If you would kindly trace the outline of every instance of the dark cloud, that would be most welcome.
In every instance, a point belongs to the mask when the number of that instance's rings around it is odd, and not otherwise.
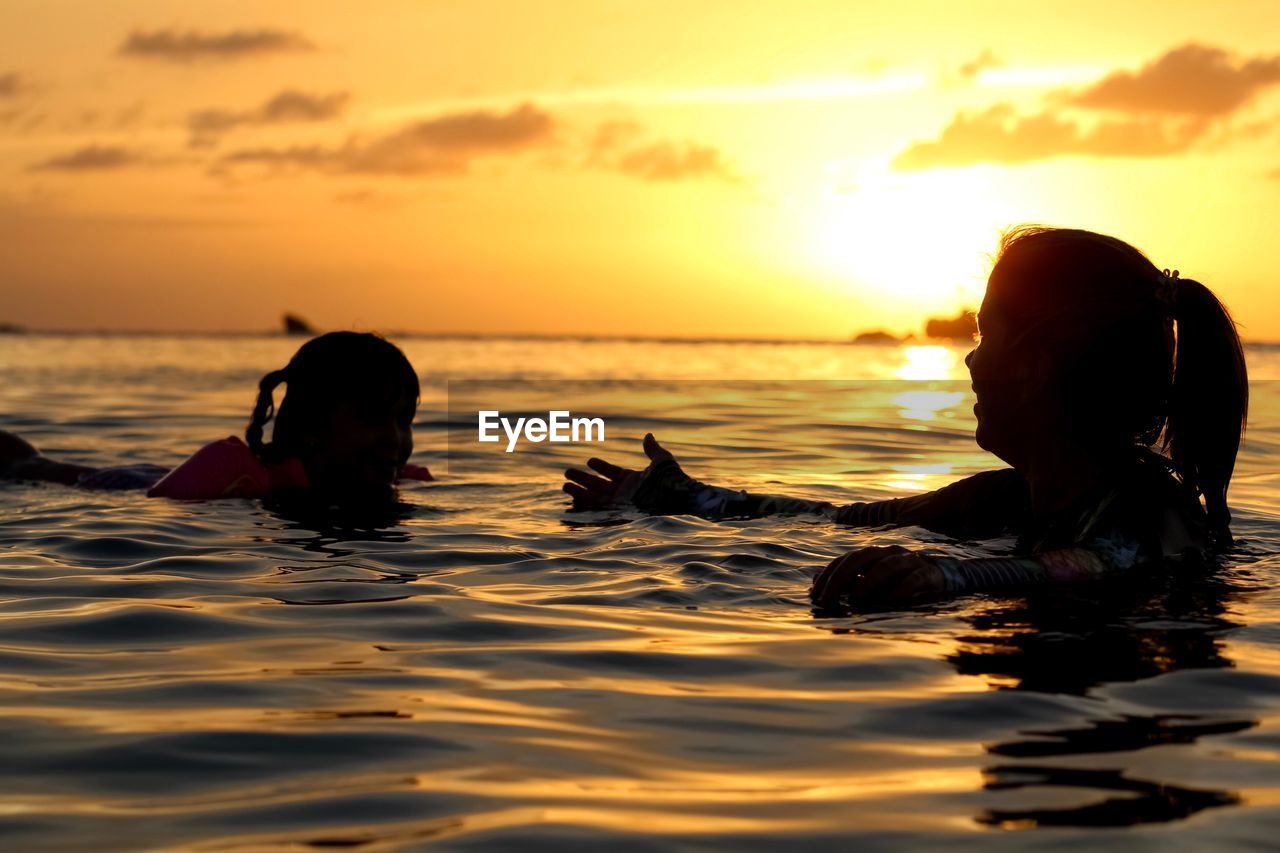
[[[738,180],[725,161],[718,149],[711,146],[689,143],[679,144],[665,140],[630,150],[618,159],[616,166],[619,171],[650,181],[671,181],[704,178],[713,178],[734,182]]]
[[[292,123],[320,122],[336,118],[343,112],[349,99],[348,93],[311,94],[294,90],[284,90],[257,107],[241,111],[212,109],[193,112],[188,116],[189,142],[192,147],[206,147],[214,145],[227,133],[237,127]]]
[[[1019,163],[1067,155],[1107,157],[1128,156],[1164,156],[1186,151],[1202,134],[1208,125],[1198,121],[1183,122],[1176,125],[1148,118],[1105,120],[1088,125],[1047,112],[1019,117],[1011,105],[999,104],[977,114],[958,113],[936,140],[912,143],[893,160],[893,167],[903,170],[916,170],[942,166],[955,166],[981,162]]]
[[[59,171],[78,172],[111,170],[136,165],[143,162],[141,155],[132,150],[121,147],[90,145],[76,150],[65,155],[54,157],[31,166],[29,171]]]
[[[381,141],[377,146],[392,150],[428,146],[434,149],[465,152],[522,147],[534,142],[543,141],[549,134],[553,125],[552,116],[525,102],[504,115],[482,110],[450,114],[418,122]]]
[[[335,147],[318,146],[254,147],[237,149],[220,157],[211,168],[212,174],[227,174],[240,166],[261,166],[271,173],[290,171],[355,172],[360,170],[351,168],[347,158],[356,147],[349,143],[345,146]]]
[[[972,80],[985,69],[993,67],[1000,67],[1003,63],[993,51],[988,48],[983,50],[977,57],[960,65],[957,70],[960,76],[966,80]]]
[[[19,95],[24,91],[25,87],[22,76],[14,71],[8,73],[0,74],[0,97],[13,97]]]
[[[549,142],[554,126],[553,117],[528,102],[503,113],[480,110],[449,114],[419,121],[387,135],[370,139],[353,138],[339,147],[299,146],[279,148],[247,148],[230,152],[217,161],[214,172],[224,172],[241,165],[261,165],[271,171],[308,170],[344,174],[392,175],[406,176],[464,172],[473,157],[503,153],[516,153]]]
[[[1229,114],[1250,102],[1263,89],[1280,83],[1280,56],[1263,57],[1241,60],[1224,49],[1196,44],[1189,44],[1171,50],[1137,70],[1113,72],[1088,88],[1069,96],[1067,102],[1078,107],[1134,113],[1154,113],[1211,117]]]
[[[601,123],[594,133],[584,162],[585,166],[609,169],[649,181],[670,181],[708,178],[736,182],[741,180],[733,171],[719,150],[712,146],[689,142],[679,143],[668,140],[644,141],[645,131],[640,123],[629,120],[614,120]]]
[[[117,51],[124,56],[173,62],[188,62],[204,60],[226,60],[257,57],[273,53],[308,51],[315,47],[308,39],[295,32],[269,29],[235,30],[224,32],[179,31],[170,29],[148,30],[135,30],[129,34]]]

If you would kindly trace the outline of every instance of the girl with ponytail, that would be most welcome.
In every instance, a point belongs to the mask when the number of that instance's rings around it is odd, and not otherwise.
[[[47,460],[19,437],[0,431],[0,476],[54,481],[91,488],[148,488],[148,496],[183,499],[252,498],[291,492],[315,493],[335,502],[378,500],[393,496],[395,483],[400,479],[432,480],[426,468],[407,464],[413,448],[412,423],[421,391],[416,373],[400,349],[376,334],[334,331],[305,342],[285,368],[267,373],[259,383],[258,396],[243,440],[235,436],[208,444],[172,471],[150,466],[98,469]],[[275,390],[283,384],[287,391],[276,410]],[[265,439],[265,427],[275,420],[270,442]]]
[[[1136,567],[1204,560],[1232,544],[1227,494],[1247,416],[1248,380],[1241,342],[1226,308],[1204,284],[1158,268],[1137,249],[1115,238],[1083,230],[1023,226],[1004,236],[979,315],[980,344],[967,358],[976,397],[977,443],[1012,467],[978,474],[919,496],[843,506],[721,489],[692,480],[650,435],[644,445],[652,464],[643,471],[631,471],[595,458],[587,463],[597,474],[570,469],[565,487],[579,508],[626,501],[649,511],[697,514],[716,518],[804,512],[855,525],[913,525],[964,538],[1018,537],[1014,556],[962,559],[892,547],[860,548],[833,561],[816,577],[810,594],[818,604],[832,604],[848,594],[863,602],[899,602],[922,596],[1094,580],[1129,572]]]

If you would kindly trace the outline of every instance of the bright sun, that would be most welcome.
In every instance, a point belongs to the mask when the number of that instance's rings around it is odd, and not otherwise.
[[[896,172],[881,162],[864,164],[844,187],[828,189],[820,200],[811,232],[818,263],[858,288],[873,291],[885,302],[899,302],[898,308],[946,314],[962,306],[976,306],[981,299],[991,259],[1001,231],[1012,224],[1009,218],[1012,208],[996,196],[982,169],[940,170],[918,173]]]

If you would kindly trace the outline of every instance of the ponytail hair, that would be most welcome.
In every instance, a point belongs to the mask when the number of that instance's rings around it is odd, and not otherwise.
[[[259,383],[259,392],[245,436],[246,443],[254,455],[261,458],[268,447],[263,440],[264,427],[275,415],[274,389],[287,379],[287,369],[273,371],[263,376]]]
[[[1243,348],[1233,320],[1222,302],[1204,285],[1192,279],[1179,279],[1176,272],[1167,282],[1172,291],[1172,311],[1176,326],[1174,373],[1165,428],[1160,445],[1185,483],[1203,494],[1211,534],[1219,546],[1228,547],[1232,544],[1226,495],[1246,426],[1249,390]]]

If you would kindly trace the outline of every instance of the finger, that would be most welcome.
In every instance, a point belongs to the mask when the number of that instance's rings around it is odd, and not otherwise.
[[[592,474],[575,469],[567,469],[565,473],[566,479],[585,487],[588,489],[597,491],[611,488],[610,482]]]
[[[831,604],[837,602],[857,585],[865,570],[864,566],[865,560],[846,560],[832,568],[827,577],[825,585],[818,593],[814,600],[822,604]]]
[[[857,582],[852,591],[857,599],[865,601],[899,601],[897,591],[918,565],[913,554],[906,559],[899,559],[902,555],[896,554],[884,558],[868,569]]]
[[[583,488],[571,483],[565,483],[562,489],[572,498],[572,510],[590,510],[602,508],[605,504]]]
[[[833,577],[837,572],[840,562],[835,561],[822,569],[818,575],[814,578],[810,591],[810,598],[816,602],[824,602],[827,598],[827,591],[830,586]]]
[[[620,480],[630,473],[630,470],[613,464],[602,459],[592,457],[587,462],[588,466],[611,480]]]
[[[902,574],[898,582],[883,594],[891,596],[894,601],[908,602],[943,592],[945,588],[941,575],[934,564],[929,561],[914,557],[911,562],[911,568]]]
[[[865,566],[879,557],[881,549],[877,547],[869,547],[850,552],[832,561],[816,578],[811,589],[811,597],[816,601],[824,602],[834,599],[847,592]]]
[[[899,575],[896,583],[881,592],[883,600],[897,602],[909,602],[930,591],[923,574],[918,566]]]
[[[643,447],[646,454],[651,461],[656,462],[664,461],[674,459],[673,455],[659,444],[652,433],[647,433],[643,442]]]
[[[861,595],[861,591],[869,584],[878,585],[882,563],[908,551],[900,546],[868,546],[849,553],[832,565],[832,570],[826,579],[826,586],[819,592],[824,599],[835,599],[849,594]]]

